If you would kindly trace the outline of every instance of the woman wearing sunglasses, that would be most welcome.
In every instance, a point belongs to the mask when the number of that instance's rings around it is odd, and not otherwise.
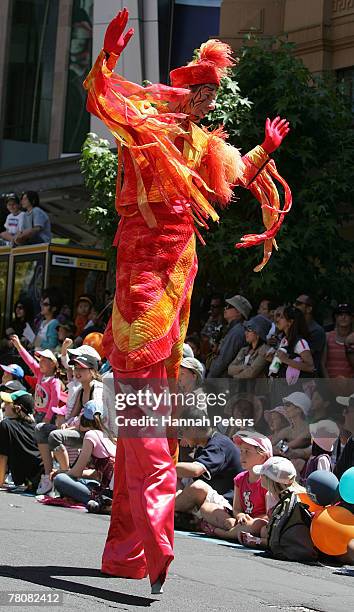
[[[228,374],[234,378],[239,379],[253,379],[265,376],[268,366],[266,355],[269,349],[266,343],[268,334],[271,327],[271,321],[261,315],[257,315],[244,323],[247,346],[240,349],[236,357],[231,363],[228,368]]]
[[[58,321],[56,317],[59,313],[62,304],[56,289],[48,289],[43,291],[41,302],[40,301],[42,321],[34,341],[35,348],[46,349],[50,349],[52,350],[56,348],[58,344],[58,332],[57,334]]]

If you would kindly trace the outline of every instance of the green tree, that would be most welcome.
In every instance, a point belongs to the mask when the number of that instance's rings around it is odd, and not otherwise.
[[[115,153],[110,150],[110,145],[109,141],[99,138],[95,133],[89,133],[83,145],[80,162],[81,172],[83,173],[85,184],[90,194],[91,206],[83,211],[83,215],[85,220],[95,233],[95,235],[101,239],[109,259],[113,258],[114,254],[114,250],[112,244],[117,227],[118,217],[115,208],[115,187],[117,171],[117,157]]]
[[[290,301],[301,292],[307,292],[319,299],[327,298],[348,299],[353,298],[353,268],[354,242],[345,238],[345,224],[353,213],[354,155],[354,137],[353,120],[347,98],[342,87],[335,82],[333,75],[314,76],[293,54],[293,45],[280,40],[262,41],[253,39],[252,46],[245,46],[241,49],[239,62],[232,71],[232,82],[237,81],[241,94],[246,95],[253,103],[243,108],[240,120],[238,103],[233,107],[229,78],[222,84],[215,114],[208,119],[212,127],[223,122],[233,145],[241,147],[243,154],[263,140],[265,117],[286,116],[291,125],[291,131],[274,157],[279,170],[291,187],[293,194],[293,208],[286,217],[278,238],[279,251],[275,253],[261,273],[252,273],[253,266],[262,259],[262,251],[260,247],[235,251],[234,245],[243,234],[256,232],[261,229],[261,215],[258,204],[248,191],[238,188],[235,194],[238,199],[223,213],[219,227],[214,227],[206,236],[207,248],[199,247],[200,273],[199,283],[204,284],[207,278],[230,291],[242,290],[254,300],[265,295],[274,295]]]

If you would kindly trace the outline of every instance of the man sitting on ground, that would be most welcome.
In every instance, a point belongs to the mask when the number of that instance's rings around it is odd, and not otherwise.
[[[177,476],[180,482],[180,488],[177,492],[175,510],[177,512],[192,513],[198,515],[198,510],[205,501],[217,503],[220,497],[226,498],[232,505],[233,493],[233,478],[242,471],[239,450],[227,436],[215,431],[208,423],[199,425],[201,414],[199,410],[194,408],[183,414],[183,418],[188,418],[188,426],[183,427],[183,437],[191,448],[195,446],[196,450],[193,462],[178,462],[176,466]]]

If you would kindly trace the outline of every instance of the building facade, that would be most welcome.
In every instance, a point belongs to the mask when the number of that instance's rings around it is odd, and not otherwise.
[[[311,72],[329,71],[339,71],[350,80],[353,76],[354,58],[354,0],[223,0],[221,8],[220,25],[220,36],[231,44],[236,51],[242,44],[246,33],[252,31],[257,35],[264,37],[287,35],[289,41],[296,44],[294,54],[302,59]]]

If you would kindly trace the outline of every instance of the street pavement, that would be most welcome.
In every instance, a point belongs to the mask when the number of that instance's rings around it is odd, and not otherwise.
[[[60,608],[48,603],[41,605],[16,605],[13,609],[20,612],[33,610],[98,611],[110,609],[135,611],[149,609],[153,612],[201,611],[272,612],[348,612],[354,609],[354,568],[345,570],[334,566],[309,566],[272,560],[257,552],[196,535],[176,533],[175,556],[162,596],[151,596],[148,580],[136,581],[102,576],[100,572],[100,560],[110,517],[89,514],[84,511],[44,506],[31,497],[0,492],[0,602],[4,601],[4,592],[19,592],[61,593],[64,602]],[[0,609],[5,611],[12,609],[8,604]]]

